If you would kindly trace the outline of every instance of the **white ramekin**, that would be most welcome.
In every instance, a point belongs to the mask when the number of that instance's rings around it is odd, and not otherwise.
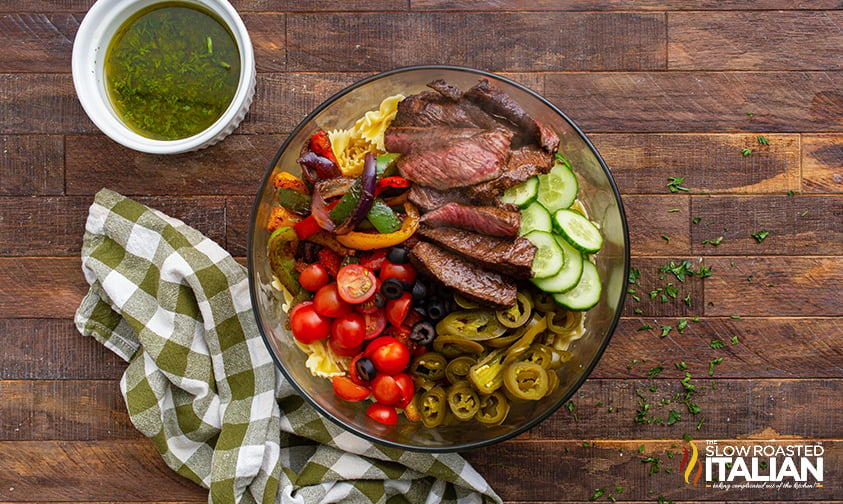
[[[197,4],[215,13],[228,27],[234,36],[240,53],[241,71],[238,88],[230,105],[220,118],[206,130],[187,138],[175,140],[158,140],[147,138],[133,131],[122,122],[113,109],[107,94],[104,72],[104,57],[110,41],[119,27],[135,12],[164,0],[98,0],[90,9],[81,23],[74,41],[72,56],[72,73],[75,90],[83,108],[88,116],[101,131],[115,141],[134,150],[156,154],[172,154],[192,151],[213,145],[232,133],[244,118],[250,106],[254,95],[256,79],[253,47],[246,28],[238,14],[227,0],[181,0],[187,3]]]

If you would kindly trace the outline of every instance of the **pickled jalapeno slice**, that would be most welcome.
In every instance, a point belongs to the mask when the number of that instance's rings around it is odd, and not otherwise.
[[[503,383],[507,391],[515,398],[527,400],[537,400],[543,398],[548,391],[550,383],[547,372],[539,365],[535,363],[524,361],[519,361],[513,363],[506,367],[503,374]]]
[[[455,358],[448,363],[445,369],[445,376],[449,383],[456,383],[467,379],[471,367],[476,363],[476,359],[470,356],[463,355]]]
[[[518,291],[516,294],[516,301],[511,307],[496,311],[496,319],[504,326],[511,329],[518,328],[527,322],[533,310],[533,303],[532,299],[526,291]]]
[[[449,406],[446,392],[442,386],[437,386],[422,393],[418,399],[417,403],[422,422],[427,427],[435,427],[443,423],[447,415]]]
[[[495,312],[490,310],[477,309],[475,310],[465,310],[452,312],[438,322],[436,328],[437,334],[458,336],[468,340],[481,341],[499,337],[506,331],[506,327],[499,323]]]
[[[435,351],[440,353],[449,358],[454,358],[461,355],[474,355],[483,352],[483,347],[479,342],[468,340],[458,336],[448,335],[439,335],[433,342],[433,347]]]
[[[444,355],[437,352],[426,352],[414,358],[410,365],[409,371],[413,376],[426,379],[434,382],[440,380],[445,377],[445,370],[448,363]]]
[[[467,381],[460,381],[452,385],[448,388],[447,395],[448,405],[450,410],[457,419],[465,421],[474,417],[480,407],[480,400],[478,395]]]
[[[480,422],[487,425],[499,425],[504,421],[509,412],[510,408],[509,401],[503,393],[498,390],[489,395],[480,397],[480,406],[474,418]]]

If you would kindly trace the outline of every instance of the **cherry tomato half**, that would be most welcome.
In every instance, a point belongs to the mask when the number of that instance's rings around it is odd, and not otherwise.
[[[339,293],[343,300],[352,304],[359,304],[364,302],[371,298],[377,290],[377,278],[371,270],[358,264],[347,264],[340,269],[337,275],[337,282],[339,289]]]
[[[339,292],[337,283],[330,283],[317,290],[313,300],[314,307],[317,312],[323,316],[336,318],[342,316],[351,312],[352,308],[349,304],[342,299]]]
[[[378,309],[377,311],[363,315],[366,325],[366,334],[364,339],[369,340],[381,335],[387,324],[386,316],[383,310]]]
[[[398,418],[397,412],[394,407],[378,403],[372,403],[367,410],[367,416],[374,420],[387,425],[393,425],[397,424]]]
[[[398,386],[394,377],[386,374],[377,374],[371,383],[371,387],[372,393],[376,401],[382,404],[391,405],[395,405],[402,398],[401,391]]]
[[[397,299],[391,299],[386,302],[386,317],[389,322],[395,326],[399,326],[403,324],[410,310],[412,303],[412,296],[410,292],[405,292]]]
[[[367,331],[367,326],[363,315],[352,311],[335,319],[331,328],[331,341],[337,346],[344,349],[354,349],[358,347],[362,344]]]
[[[401,408],[406,408],[408,404],[412,401],[415,391],[415,386],[412,378],[407,373],[401,373],[393,377],[393,378],[397,387],[398,387],[400,393],[400,397],[396,405]]]
[[[408,347],[392,337],[388,336],[381,336],[372,340],[366,348],[365,354],[373,363],[378,372],[390,375],[395,375],[404,371],[409,363],[410,357],[410,353]]]
[[[415,281],[416,277],[416,271],[411,263],[397,264],[391,262],[387,260],[383,263],[379,275],[380,280],[383,281],[389,278],[395,278],[403,282],[408,285],[412,285]]]
[[[370,251],[364,251],[360,257],[360,265],[365,267],[372,271],[379,270],[385,262],[387,254],[387,249],[377,249]]]
[[[291,329],[295,338],[302,343],[309,344],[326,337],[331,333],[331,319],[316,312],[314,304],[299,303],[291,312],[290,321]]]
[[[305,268],[301,273],[299,277],[299,282],[302,287],[309,291],[314,292],[323,286],[326,285],[329,279],[328,273],[324,266],[318,263],[314,263]]]
[[[361,401],[365,399],[370,395],[370,391],[366,387],[355,383],[348,376],[334,376],[332,379],[332,384],[335,394],[339,397],[347,401]]]

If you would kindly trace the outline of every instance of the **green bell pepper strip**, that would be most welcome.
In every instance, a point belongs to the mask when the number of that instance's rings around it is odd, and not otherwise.
[[[274,231],[270,236],[267,243],[267,254],[271,270],[283,286],[287,289],[294,299],[299,299],[303,294],[304,290],[301,286],[298,279],[298,273],[295,267],[295,255],[299,240],[295,230],[291,227],[281,227]]]

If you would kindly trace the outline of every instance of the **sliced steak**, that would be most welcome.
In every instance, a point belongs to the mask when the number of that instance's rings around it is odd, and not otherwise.
[[[450,202],[421,216],[421,222],[430,227],[454,227],[487,235],[505,238],[515,238],[518,234],[520,223],[520,213],[490,206],[477,206],[465,205],[454,202]]]
[[[468,231],[452,228],[429,228],[425,226],[420,226],[417,232],[421,237],[446,249],[459,254],[478,266],[494,271],[498,271],[516,278],[530,278],[532,274],[532,262],[537,248],[528,240],[522,237],[518,237],[513,240],[496,238]]]
[[[495,179],[468,187],[464,191],[473,202],[491,205],[499,205],[500,198],[505,190],[527,180],[531,176],[549,172],[553,164],[553,155],[546,151],[534,145],[530,145],[513,150],[503,174]]]
[[[390,127],[385,131],[384,140],[387,151],[407,155],[413,152],[420,152],[439,147],[449,142],[471,138],[486,131],[480,128],[460,128],[448,126],[429,126],[425,127],[411,126],[400,126],[396,127]]]
[[[477,106],[472,104],[467,107],[435,91],[424,91],[418,94],[409,96],[399,102],[396,115],[390,125],[396,127],[413,126],[417,127],[438,126],[448,126],[458,128],[471,128],[494,129],[500,127],[499,123],[487,113]]]
[[[422,185],[442,190],[471,185],[497,178],[503,171],[510,154],[511,133],[501,130],[481,130],[469,136],[448,137],[448,131],[455,131],[450,129],[431,128],[428,138],[421,140],[417,137],[418,145],[406,141],[386,144],[389,151],[403,154],[398,163],[399,172],[406,178]],[[403,151],[396,150],[391,147],[403,147]],[[393,142],[387,135],[386,142]]]
[[[498,273],[481,268],[470,262],[460,256],[428,242],[421,241],[412,248],[410,256],[413,263],[419,272],[432,278],[450,288],[479,303],[498,309],[505,308],[514,305],[517,290],[514,280]]]
[[[464,195],[462,191],[453,190],[449,191],[440,191],[435,189],[415,184],[410,188],[408,195],[409,201],[415,205],[423,212],[428,212],[444,205],[450,202],[454,202],[464,204],[471,204],[470,199]]]
[[[512,123],[515,127],[524,132],[524,138],[519,140],[526,144],[536,142],[548,152],[555,152],[559,144],[559,138],[554,132],[536,120],[526,112],[520,104],[505,92],[492,84],[486,79],[482,79],[479,83],[471,88],[464,94],[465,98],[493,116],[500,117]]]

